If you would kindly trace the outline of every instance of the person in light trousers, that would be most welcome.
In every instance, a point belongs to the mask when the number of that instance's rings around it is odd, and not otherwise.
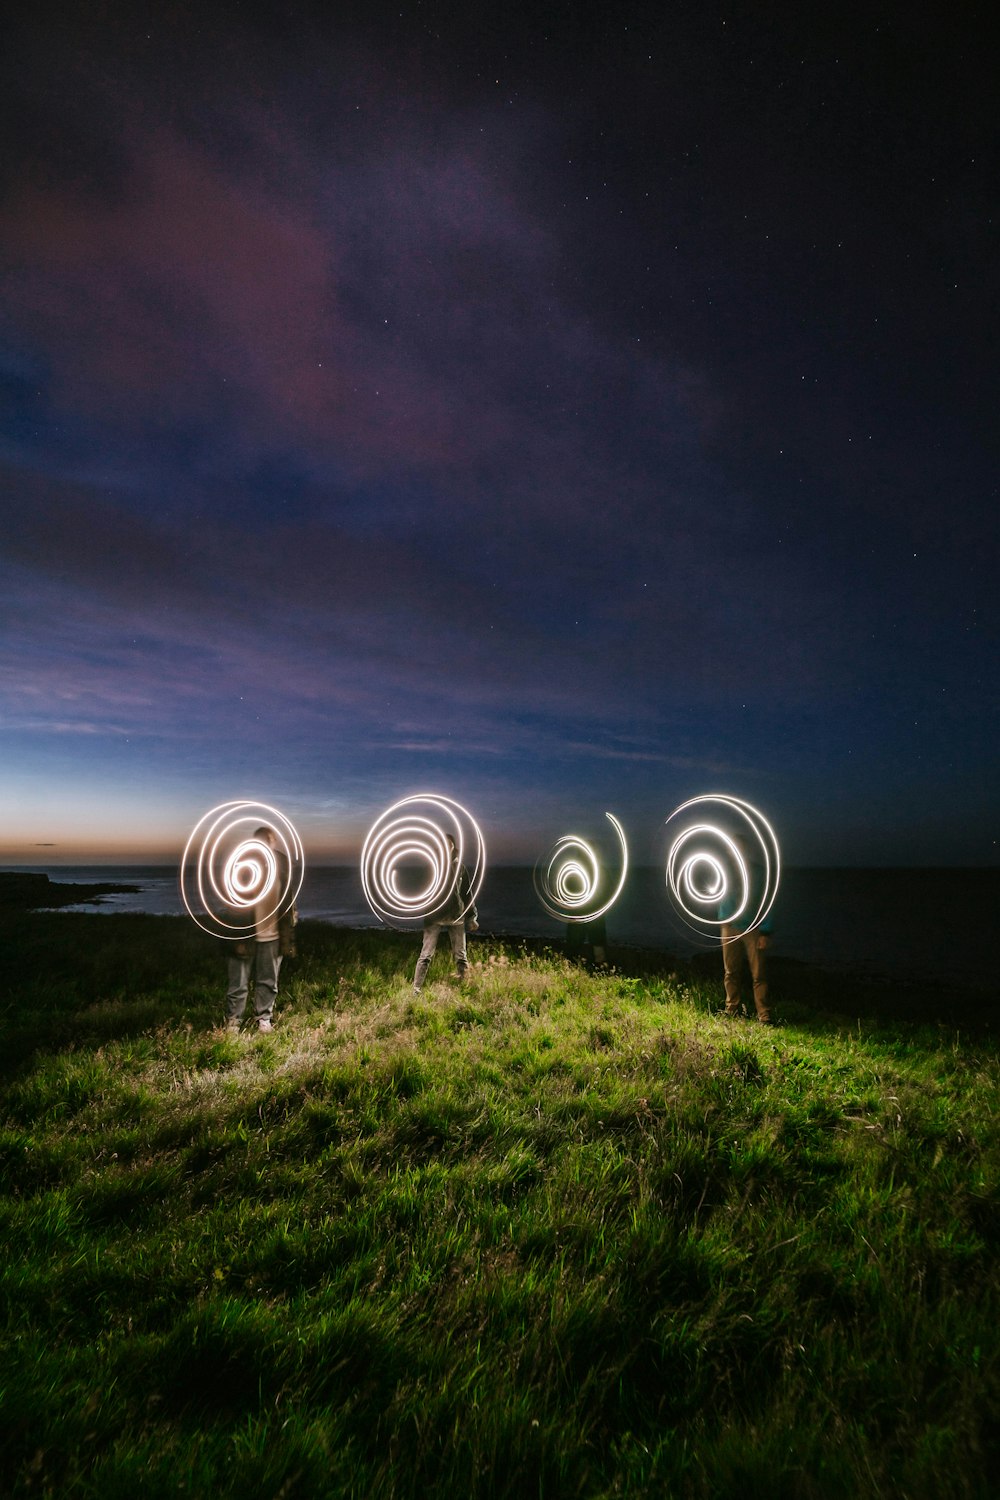
[[[468,965],[465,932],[478,930],[477,910],[471,900],[471,878],[464,864],[458,869],[451,893],[447,901],[424,921],[423,940],[413,979],[413,992],[419,995],[442,932],[448,932],[457,976],[461,981],[466,976]],[[457,846],[451,835],[446,835],[450,847],[453,874],[458,862]]]
[[[275,912],[273,895],[267,895],[255,908],[254,938],[231,944],[228,957],[228,989],[226,999],[226,1028],[234,1032],[239,1031],[247,1000],[252,972],[254,980],[253,998],[255,1018],[259,1032],[270,1032],[273,1028],[273,1013],[278,990],[278,979],[283,957],[295,955],[294,929],[298,913],[293,905],[283,913]],[[280,846],[274,829],[264,826],[256,830],[254,837],[265,840],[276,852]],[[285,862],[284,855],[279,853],[279,883],[286,884],[286,871],[280,868]]]

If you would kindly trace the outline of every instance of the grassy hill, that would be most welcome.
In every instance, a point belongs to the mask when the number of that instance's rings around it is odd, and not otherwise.
[[[174,918],[24,914],[6,918],[0,1118],[3,1322],[0,1489],[19,1496],[767,1496],[988,1496],[1000,1461],[1000,1092],[996,1045],[941,1030],[858,1022],[787,1000],[778,1030],[720,1018],[721,984],[690,972],[592,975],[555,956],[477,941],[470,982],[454,988],[442,955],[419,999],[410,990],[415,940],[305,924],[271,1036],[220,1033],[225,955],[190,923]]]

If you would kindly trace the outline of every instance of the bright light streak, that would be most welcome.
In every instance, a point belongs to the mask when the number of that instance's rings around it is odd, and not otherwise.
[[[780,873],[780,855],[776,835],[765,817],[749,803],[721,793],[694,797],[680,806],[665,822],[668,829],[673,825],[666,863],[666,884],[673,908],[685,923],[701,936],[721,937],[721,927],[732,924],[742,931],[751,931],[765,919],[776,898]]]
[[[236,940],[253,937],[257,922],[284,914],[294,903],[302,886],[305,871],[303,848],[295,828],[279,810],[261,802],[235,801],[214,807],[199,820],[187,841],[180,866],[181,895],[188,913],[198,925],[215,936]],[[279,844],[276,850],[255,832],[262,826],[272,828]]]
[[[450,798],[427,793],[411,795],[392,805],[378,818],[367,835],[361,854],[361,876],[365,896],[373,912],[391,926],[422,921],[441,910],[456,891],[461,865],[470,867],[471,888],[460,919],[473,907],[485,876],[486,854],[482,831],[468,810]],[[458,858],[453,863],[447,837],[454,838]]]
[[[621,873],[617,886],[608,899],[600,903],[601,868],[593,846],[576,834],[562,836],[536,864],[534,875],[535,890],[543,906],[557,920],[582,923],[594,920],[606,914],[618,898],[624,886],[628,868],[628,849],[622,826],[609,811],[604,814],[611,823],[620,841],[622,860]]]

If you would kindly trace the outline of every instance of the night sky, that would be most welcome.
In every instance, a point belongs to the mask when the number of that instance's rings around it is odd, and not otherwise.
[[[492,858],[532,860],[557,833],[601,829],[605,808],[623,820],[639,858],[656,857],[661,824],[685,797],[724,790],[766,811],[792,864],[984,864],[998,861],[997,68],[984,7],[399,4],[276,6],[109,4],[19,7],[0,65],[2,115],[0,861],[41,864],[107,855],[171,859],[209,806],[239,796],[278,804],[298,825],[310,858],[354,857],[367,826],[390,801],[425,788],[459,798],[480,818]]]

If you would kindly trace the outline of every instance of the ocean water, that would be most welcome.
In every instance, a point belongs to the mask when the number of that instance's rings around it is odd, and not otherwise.
[[[1000,869],[922,869],[881,870],[785,869],[774,910],[773,954],[843,971],[962,985],[1000,995],[994,948],[1000,910]],[[609,943],[654,949],[685,956],[705,949],[671,916],[662,869],[637,867],[631,871],[625,890],[607,918]],[[531,868],[490,868],[478,902],[482,931],[559,940],[565,931],[540,905],[534,892]],[[105,897],[102,902],[63,910],[183,914],[176,869],[168,867],[35,867],[57,882],[124,883],[140,886],[136,894]],[[301,915],[345,926],[376,927],[382,925],[366,905],[357,867],[308,867],[299,903]]]

